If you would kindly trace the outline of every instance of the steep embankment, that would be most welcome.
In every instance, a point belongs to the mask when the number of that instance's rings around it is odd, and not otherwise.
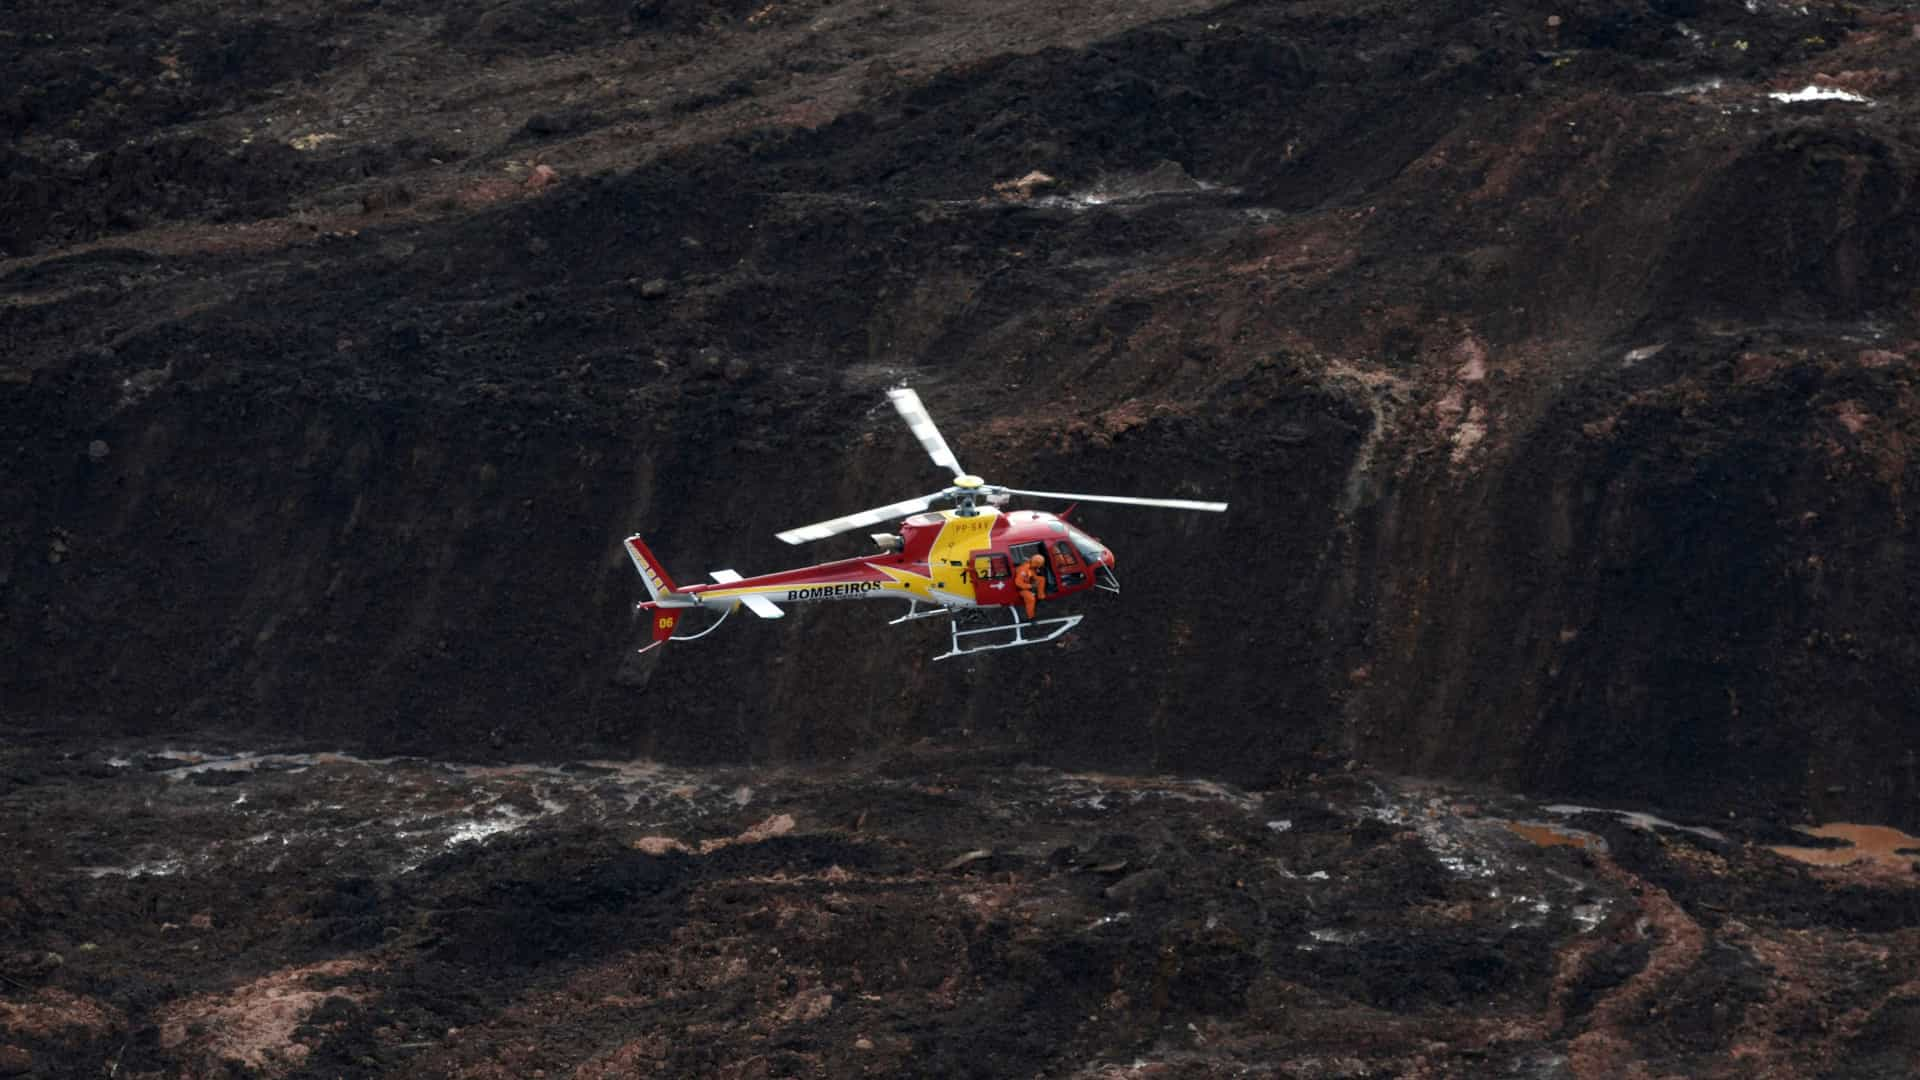
[[[207,726],[426,748],[601,746],[701,761],[811,757],[960,732],[1028,745],[1037,757],[1265,777],[1331,755],[1587,794],[1841,810],[1912,825],[1920,816],[1911,740],[1913,531],[1904,512],[1917,340],[1916,20],[1889,5],[1595,4],[1125,6],[1069,22],[1055,13],[849,3],[762,7],[493,5],[470,23],[395,6],[335,14],[309,69],[88,52],[93,91],[14,100],[0,414],[9,465],[0,601],[6,717],[145,731]],[[1005,483],[1232,499],[1225,520],[1088,507],[1081,520],[1119,549],[1126,596],[1100,603],[1071,647],[933,667],[929,638],[866,609],[811,611],[637,659],[621,535],[641,528],[680,574],[790,561],[773,530],[924,490],[934,476],[879,396],[902,379],[921,388],[968,467]],[[58,87],[83,54],[18,32],[4,46]],[[189,138],[219,148],[213,172],[182,171]],[[125,102],[186,94],[157,119]],[[95,148],[157,121],[134,147]],[[1853,96],[1784,100],[1807,85]]]

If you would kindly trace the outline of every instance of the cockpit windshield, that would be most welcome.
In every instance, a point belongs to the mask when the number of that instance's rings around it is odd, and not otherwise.
[[[1106,557],[1107,551],[1100,542],[1076,528],[1069,527],[1067,531],[1072,542],[1086,561],[1090,564],[1097,564]]]

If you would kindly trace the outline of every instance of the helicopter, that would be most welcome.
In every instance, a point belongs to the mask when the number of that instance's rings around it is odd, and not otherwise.
[[[1052,642],[1073,629],[1084,617],[1076,614],[1043,618],[1021,617],[1025,601],[1015,583],[1015,569],[1038,555],[1048,601],[1093,589],[1119,593],[1113,549],[1068,521],[1073,507],[1059,513],[1005,509],[1013,495],[1224,513],[1228,503],[1042,491],[991,484],[963,469],[914,389],[897,388],[886,391],[891,403],[935,463],[952,474],[952,483],[940,491],[777,533],[778,538],[795,546],[902,517],[895,532],[871,533],[877,553],[749,577],[730,569],[710,571],[711,582],[679,586],[638,534],[626,538],[625,547],[651,597],[635,608],[650,613],[652,640],[642,654],[668,641],[686,642],[705,637],[741,606],[763,619],[783,618],[783,604],[860,599],[906,601],[909,610],[888,624],[947,617],[951,647],[934,660]],[[684,615],[691,610],[719,611],[719,619],[695,634],[674,636]],[[949,509],[929,510],[941,501],[955,504]],[[1011,621],[998,618],[1004,608]]]

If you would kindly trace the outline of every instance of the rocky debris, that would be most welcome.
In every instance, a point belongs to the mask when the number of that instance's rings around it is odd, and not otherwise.
[[[597,762],[590,769],[365,761],[321,754],[254,771],[246,801],[142,768],[85,769],[108,755],[80,747],[67,770],[32,768],[48,745],[0,744],[0,775],[26,778],[0,797],[0,829],[35,820],[0,881],[36,882],[76,902],[13,908],[9,932],[32,954],[54,939],[92,942],[54,977],[111,971],[126,1013],[54,989],[0,994],[0,1042],[26,1050],[41,1073],[209,1074],[231,1059],[261,1075],[346,1074],[360,1068],[449,1077],[706,1075],[771,1052],[787,1076],[1092,1074],[1133,1065],[1186,1075],[1239,1075],[1311,1046],[1355,1075],[1521,1075],[1555,1054],[1597,1074],[1705,1075],[1735,1052],[1769,1076],[1878,1075],[1860,1062],[1898,1060],[1920,882],[1837,867],[1825,881],[1747,841],[1775,837],[1778,824],[1724,821],[1725,843],[1658,815],[1582,814],[1604,843],[1568,847],[1523,827],[1555,815],[1510,795],[1399,783],[1360,769],[1252,794],[1168,777],[1092,777],[930,754],[878,770],[674,771],[646,762]],[[519,828],[425,853],[410,851],[435,807],[459,821],[504,802],[540,813]],[[178,846],[184,866],[157,892],[148,881],[45,868],[129,863],[154,834]],[[690,842],[622,841],[637,817],[669,823]],[[747,812],[741,788],[807,812]],[[1117,877],[1120,851],[1153,865]],[[363,827],[401,819],[406,833]]]

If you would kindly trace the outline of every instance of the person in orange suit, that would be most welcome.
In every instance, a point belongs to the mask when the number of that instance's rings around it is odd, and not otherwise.
[[[1035,554],[1019,565],[1014,574],[1014,584],[1021,596],[1029,620],[1034,619],[1036,600],[1045,598],[1046,581],[1043,570],[1045,563],[1044,557],[1040,554]]]

